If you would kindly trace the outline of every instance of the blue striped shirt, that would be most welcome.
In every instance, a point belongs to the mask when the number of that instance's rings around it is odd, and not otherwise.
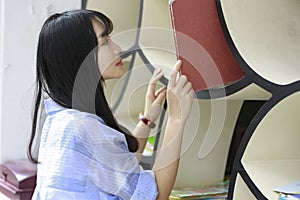
[[[45,106],[47,116],[44,124],[40,143],[38,159],[37,185],[32,200],[48,200],[52,199],[63,200],[71,199],[82,200],[112,199],[116,200],[122,199],[127,200],[156,199],[158,193],[155,178],[153,171],[144,170],[139,164],[135,154],[128,151],[126,140],[124,135],[106,125],[102,119],[95,115],[72,109],[68,109],[59,105],[50,99],[46,99]]]

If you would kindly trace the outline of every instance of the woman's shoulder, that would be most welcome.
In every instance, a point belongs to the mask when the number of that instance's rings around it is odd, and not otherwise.
[[[83,122],[88,123],[95,123],[97,124],[106,125],[106,124],[103,119],[98,116],[95,114],[81,111],[74,109],[67,109],[66,112],[72,116],[72,118],[76,119],[77,120],[83,120]]]
[[[62,106],[58,104],[51,99],[48,99],[45,103],[46,112],[48,116],[48,120],[51,124],[55,123],[60,124],[60,126],[68,127],[68,129],[71,129],[76,132],[83,133],[88,133],[89,135],[93,135],[93,133],[96,133],[98,138],[100,131],[102,136],[107,135],[110,137],[117,137],[122,140],[124,139],[124,135],[118,131],[110,127],[106,124],[104,120],[95,114],[82,111],[76,109],[68,108]]]
[[[51,98],[44,100],[45,109],[47,116],[54,118],[56,118],[68,120],[73,119],[81,121],[83,120],[86,121],[97,122],[102,124],[106,124],[105,123],[100,117],[95,114],[82,111],[76,109],[70,108],[65,107],[57,103],[53,100]]]

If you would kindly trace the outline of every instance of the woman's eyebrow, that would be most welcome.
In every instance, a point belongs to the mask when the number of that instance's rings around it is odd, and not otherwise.
[[[98,38],[103,38],[104,34],[102,33],[98,35]]]
[[[106,31],[104,31],[97,37],[101,38],[102,36],[102,38],[106,36]]]

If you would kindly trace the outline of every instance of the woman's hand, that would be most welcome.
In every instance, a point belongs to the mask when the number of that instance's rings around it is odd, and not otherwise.
[[[152,121],[155,121],[158,117],[160,113],[161,109],[162,102],[163,102],[166,96],[166,87],[163,87],[159,89],[159,90],[155,92],[156,85],[157,81],[163,77],[163,72],[160,68],[160,70],[155,70],[153,75],[148,86],[145,103],[144,115],[149,119]]]
[[[170,77],[167,89],[168,113],[168,118],[161,147],[157,153],[154,165],[152,169],[154,171],[156,179],[158,191],[158,199],[168,199],[175,182],[178,169],[182,143],[184,129],[186,120],[187,120],[190,113],[193,100],[194,91],[193,91],[191,83],[187,81],[187,77],[185,76],[179,75],[181,65],[181,61],[178,61],[175,65],[172,73]]]
[[[162,103],[165,98],[166,94],[166,87],[163,87],[159,89],[159,90],[155,92],[156,84],[159,79],[162,78],[163,74],[162,70],[156,70],[153,75],[148,86],[145,103],[144,116],[150,120],[151,121],[155,121],[158,117],[160,113]],[[133,135],[138,139],[139,143],[139,147],[137,151],[136,151],[138,159],[139,160],[141,159],[142,153],[144,150],[150,130],[150,127],[145,125],[144,123],[140,121],[137,125],[133,132]]]
[[[169,119],[174,120],[179,120],[183,122],[185,122],[188,118],[191,110],[193,99],[194,94],[194,90],[192,88],[192,84],[188,81],[186,76],[184,75],[180,75],[178,76],[182,63],[179,59],[175,65],[172,73],[169,80],[167,92],[168,110]]]

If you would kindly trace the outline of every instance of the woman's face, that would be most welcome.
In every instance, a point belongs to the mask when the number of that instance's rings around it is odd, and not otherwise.
[[[103,36],[102,34],[104,31],[103,25],[95,20],[92,20],[93,26],[94,29],[98,40],[98,66],[101,74],[104,80],[110,79],[119,78],[124,74],[124,69],[122,68],[123,64],[122,60],[120,56],[121,48],[110,39],[110,36]]]

